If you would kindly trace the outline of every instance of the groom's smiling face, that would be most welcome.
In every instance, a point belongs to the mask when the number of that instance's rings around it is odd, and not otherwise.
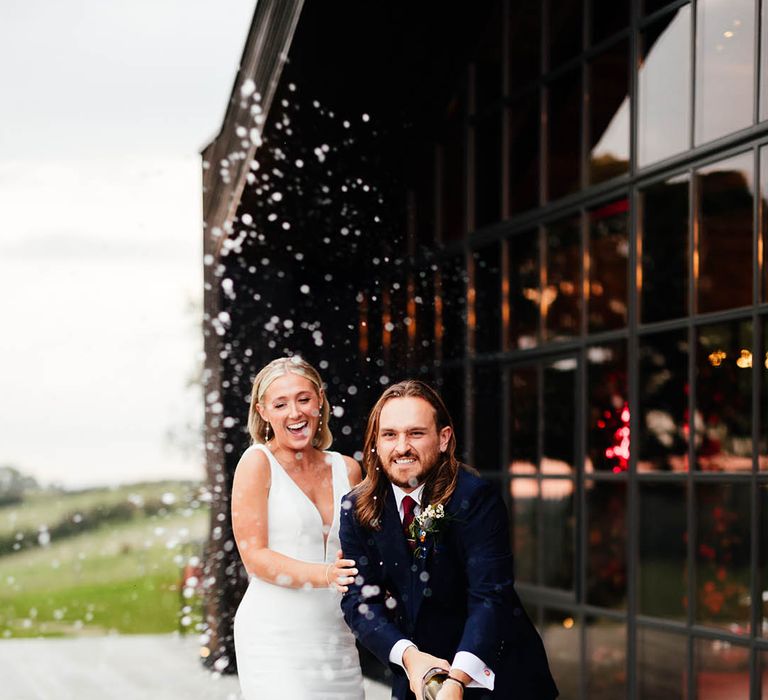
[[[376,449],[384,470],[391,482],[408,492],[416,488],[436,465],[441,452],[445,450],[451,435],[451,427],[445,427],[439,431],[436,423],[434,410],[428,402],[418,397],[398,397],[388,400],[382,407],[379,418],[379,427],[376,440]]]

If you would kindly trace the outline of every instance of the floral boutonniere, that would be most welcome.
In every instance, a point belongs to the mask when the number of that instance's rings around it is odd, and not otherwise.
[[[415,516],[409,527],[409,531],[410,539],[414,541],[417,545],[414,551],[414,558],[423,558],[426,554],[425,544],[427,537],[431,535],[435,542],[439,541],[440,536],[445,526],[452,518],[446,514],[444,507],[441,503],[436,506],[429,504],[419,514]]]

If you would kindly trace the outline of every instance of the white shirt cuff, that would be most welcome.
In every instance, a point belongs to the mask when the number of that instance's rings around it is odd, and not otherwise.
[[[495,674],[491,669],[487,667],[483,661],[472,653],[465,651],[458,651],[453,660],[452,667],[464,672],[473,679],[467,686],[477,688],[481,687],[492,691],[494,687]]]
[[[410,646],[417,646],[411,641],[404,638],[394,644],[389,654],[389,661],[394,664],[401,666],[405,670],[403,659],[404,651]]]

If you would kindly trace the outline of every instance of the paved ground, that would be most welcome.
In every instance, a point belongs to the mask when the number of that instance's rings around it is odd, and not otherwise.
[[[88,637],[73,639],[25,639],[0,641],[0,697],[6,700],[153,700],[241,700],[237,677],[215,675],[203,668],[198,659],[198,646],[196,638],[168,635]],[[366,681],[366,700],[386,700],[390,697],[389,689],[380,684]]]

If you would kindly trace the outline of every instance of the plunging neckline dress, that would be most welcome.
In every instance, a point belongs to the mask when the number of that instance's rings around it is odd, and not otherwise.
[[[364,696],[358,655],[353,636],[343,619],[338,592],[330,588],[288,588],[251,576],[246,592],[235,615],[234,638],[240,684],[245,700],[267,700],[282,698],[294,700],[363,700]],[[249,447],[264,452],[270,463],[271,483],[268,499],[268,546],[272,550],[296,559],[320,563],[332,563],[339,548],[339,509],[342,496],[351,490],[346,465],[340,453],[326,452],[332,473],[334,516],[326,540],[323,530],[323,520],[317,507],[287,473],[267,447],[260,444]]]

